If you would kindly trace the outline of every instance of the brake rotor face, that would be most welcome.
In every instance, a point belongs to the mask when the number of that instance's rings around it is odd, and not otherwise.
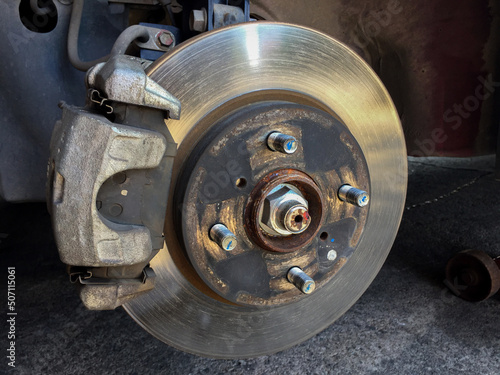
[[[323,34],[306,28],[284,24],[253,22],[213,31],[189,41],[153,64],[148,74],[182,102],[181,120],[166,122],[179,148],[173,175],[165,227],[166,247],[150,262],[157,275],[155,289],[125,305],[127,312],[150,333],[170,345],[195,354],[221,358],[242,358],[277,352],[307,339],[325,328],[344,313],[363,293],[380,269],[394,240],[403,210],[406,191],[406,152],[400,123],[390,97],[375,74],[361,59],[342,44]],[[257,306],[233,302],[214,291],[198,273],[189,259],[183,242],[188,233],[183,234],[176,223],[184,217],[174,200],[184,162],[211,128],[230,113],[236,113],[248,105],[268,101],[282,101],[319,109],[343,123],[359,145],[369,174],[368,188],[370,192],[369,214],[364,225],[363,233],[349,259],[329,280],[311,294],[283,304]],[[252,175],[246,186],[251,189],[258,179]],[[284,255],[280,253],[265,250],[267,254]],[[291,169],[302,171],[301,165]],[[331,195],[322,199],[337,199]],[[245,199],[242,203],[241,216],[245,205]],[[318,238],[316,233],[311,244]]]

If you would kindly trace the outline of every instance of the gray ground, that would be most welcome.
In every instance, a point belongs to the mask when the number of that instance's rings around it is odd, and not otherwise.
[[[443,285],[443,273],[447,260],[458,251],[470,248],[482,249],[493,255],[500,255],[500,184],[489,174],[493,169],[494,157],[471,159],[411,159],[407,206],[418,205],[406,211],[392,252],[377,278],[360,300],[337,322],[313,338],[289,350],[273,355],[243,360],[215,360],[198,357],[178,351],[151,337],[130,319],[123,310],[100,312],[85,311],[68,280],[64,267],[59,261],[51,233],[49,219],[43,204],[29,204],[4,207],[0,212],[0,245],[2,261],[2,295],[6,295],[6,266],[17,266],[17,312],[16,369],[11,373],[32,374],[290,374],[455,374],[464,372],[471,374],[498,374],[500,370],[500,332],[497,318],[500,311],[500,296],[476,304],[465,302],[452,296]],[[6,324],[2,323],[1,344],[3,354],[7,350]],[[10,373],[5,356],[1,354],[0,373]],[[477,178],[476,182],[448,196],[451,192]],[[2,301],[3,322],[7,308]]]

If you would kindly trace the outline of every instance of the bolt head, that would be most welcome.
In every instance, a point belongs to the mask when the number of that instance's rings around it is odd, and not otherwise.
[[[174,40],[171,33],[167,32],[163,32],[158,36],[158,40],[162,46],[169,47],[174,43]]]
[[[337,252],[334,250],[330,250],[327,254],[327,259],[330,261],[332,261],[336,259],[337,257]]]
[[[190,15],[189,26],[192,31],[204,32],[207,28],[207,14],[205,9],[204,8],[201,10],[193,10]]]

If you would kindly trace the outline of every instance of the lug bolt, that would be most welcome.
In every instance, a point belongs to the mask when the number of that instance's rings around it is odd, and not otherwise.
[[[344,185],[339,188],[338,195],[341,200],[357,206],[359,207],[363,207],[367,205],[369,201],[368,193],[362,190],[355,188],[350,185]]]
[[[276,151],[287,154],[293,154],[297,149],[298,143],[295,137],[277,132],[272,132],[267,138],[267,145],[271,150]]]
[[[297,267],[293,267],[287,272],[287,277],[288,281],[292,283],[300,290],[305,294],[311,294],[315,289],[315,284],[314,280],[305,273],[301,268]]]
[[[223,224],[216,224],[211,227],[209,234],[211,239],[219,245],[223,250],[227,251],[231,251],[235,248],[237,244],[237,240],[235,235]]]

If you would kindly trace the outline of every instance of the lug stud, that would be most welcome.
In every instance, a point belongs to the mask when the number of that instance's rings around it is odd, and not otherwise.
[[[276,151],[287,154],[293,154],[297,149],[298,143],[295,137],[277,132],[272,132],[267,138],[267,145],[272,151]]]
[[[236,247],[237,243],[237,238],[225,225],[221,224],[216,224],[211,227],[209,234],[211,239],[219,245],[223,250],[228,251],[232,251]]]
[[[369,201],[368,193],[362,190],[355,188],[350,185],[344,185],[339,188],[338,195],[341,200],[357,206],[359,207],[363,207],[367,205]]]
[[[293,267],[287,272],[287,277],[288,281],[292,283],[300,290],[305,294],[311,294],[315,289],[315,284],[314,280],[298,267]]]

